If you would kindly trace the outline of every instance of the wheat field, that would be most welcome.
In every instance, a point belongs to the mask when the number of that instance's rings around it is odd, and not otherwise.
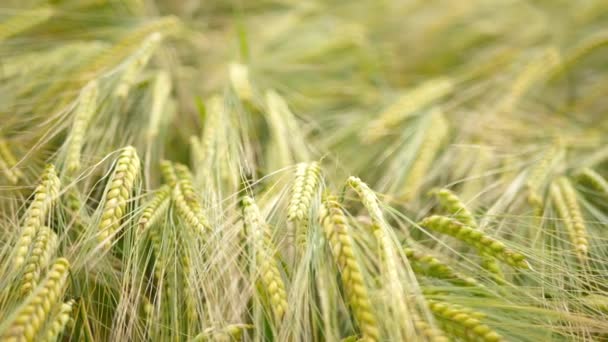
[[[3,0],[0,4],[0,341],[479,341],[608,341],[608,97],[608,2],[601,0],[402,0],[53,0]]]

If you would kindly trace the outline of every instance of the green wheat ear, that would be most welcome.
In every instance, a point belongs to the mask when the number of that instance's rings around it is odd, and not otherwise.
[[[276,248],[272,241],[272,236],[269,225],[264,220],[254,200],[247,196],[242,198],[243,212],[243,217],[246,233],[250,239],[257,269],[255,270],[268,295],[276,323],[280,323],[283,319],[288,308],[286,289],[283,279],[274,256]]]
[[[419,224],[421,227],[439,232],[453,237],[475,248],[482,253],[495,258],[517,268],[530,268],[526,260],[525,256],[508,248],[500,241],[478,230],[465,225],[451,218],[435,215],[433,215],[422,220]]]

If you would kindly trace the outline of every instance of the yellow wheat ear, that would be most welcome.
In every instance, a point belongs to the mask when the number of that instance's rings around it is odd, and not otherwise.
[[[23,297],[27,296],[37,285],[41,275],[42,269],[46,267],[55,251],[57,244],[57,235],[49,228],[43,225],[40,229],[33,243],[32,249],[25,262],[24,271],[21,281],[20,289],[22,298]]]
[[[426,109],[436,101],[453,91],[455,84],[450,78],[438,78],[426,81],[410,90],[406,91],[396,99],[397,100],[381,112],[378,119],[373,120],[369,125],[365,136],[363,137],[365,141],[374,142],[394,129],[408,117],[422,110]]]
[[[354,254],[352,237],[350,235],[347,220],[339,204],[334,196],[327,196],[323,204],[320,216],[326,239],[327,239],[331,248],[334,259],[340,270],[342,281],[347,297],[348,302],[352,309],[354,317],[360,328],[363,340],[368,341],[379,341],[380,335],[377,320],[373,311],[372,306],[359,264]]]
[[[20,170],[15,168],[17,164],[17,160],[11,151],[7,142],[7,141],[0,137],[0,170],[3,172],[10,183],[15,184],[17,183],[19,179],[23,177],[23,175]]]
[[[19,269],[24,263],[32,245],[33,240],[36,236],[47,220],[47,216],[59,193],[60,181],[53,165],[47,165],[43,173],[39,184],[34,191],[33,198],[24,216],[22,226],[15,250],[16,252],[13,261],[14,269]]]
[[[301,163],[296,166],[296,171],[292,191],[291,198],[289,203],[287,217],[288,221],[300,221],[304,220],[308,213],[313,197],[317,191],[320,181],[320,168],[318,162],[313,162],[311,163]]]
[[[139,176],[140,166],[140,162],[136,151],[134,147],[128,145],[120,154],[115,162],[114,169],[109,179],[107,187],[104,196],[104,201],[101,208],[101,216],[98,231],[98,240],[108,249],[111,244],[110,237],[116,233],[119,229],[123,218],[126,214],[126,210],[127,204],[135,188],[135,183]]]
[[[64,258],[58,258],[52,265],[44,280],[25,301],[22,305],[17,308],[15,312],[10,315],[6,323],[4,331],[0,331],[0,340],[5,341],[23,341],[34,342],[55,305],[63,295],[65,289],[69,271],[70,263]]]
[[[577,256],[583,264],[587,259],[589,247],[587,228],[580,208],[578,202],[574,188],[567,177],[560,177],[557,182],[551,185],[551,197],[559,215],[565,226],[568,234],[574,246]]]
[[[88,124],[96,110],[98,98],[98,83],[95,81],[91,81],[81,92],[79,100],[73,120],[72,128],[69,134],[66,161],[66,165],[68,172],[73,173],[80,169],[80,159],[82,146]]]
[[[448,122],[440,109],[435,109],[429,113],[430,117],[430,121],[423,140],[418,150],[416,158],[408,171],[407,175],[402,187],[401,196],[404,200],[408,201],[417,196],[424,182],[431,165],[437,156],[442,146],[446,140],[449,132]]]

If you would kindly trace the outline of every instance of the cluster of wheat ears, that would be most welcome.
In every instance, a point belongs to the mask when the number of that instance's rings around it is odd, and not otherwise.
[[[0,6],[0,341],[608,341],[608,50],[608,1],[510,0],[307,1],[285,0],[234,1],[108,0],[3,0]]]

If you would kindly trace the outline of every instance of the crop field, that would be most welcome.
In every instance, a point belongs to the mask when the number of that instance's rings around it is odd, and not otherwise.
[[[608,341],[608,0],[357,0],[0,0],[0,342],[89,341],[178,341],[495,342]]]

